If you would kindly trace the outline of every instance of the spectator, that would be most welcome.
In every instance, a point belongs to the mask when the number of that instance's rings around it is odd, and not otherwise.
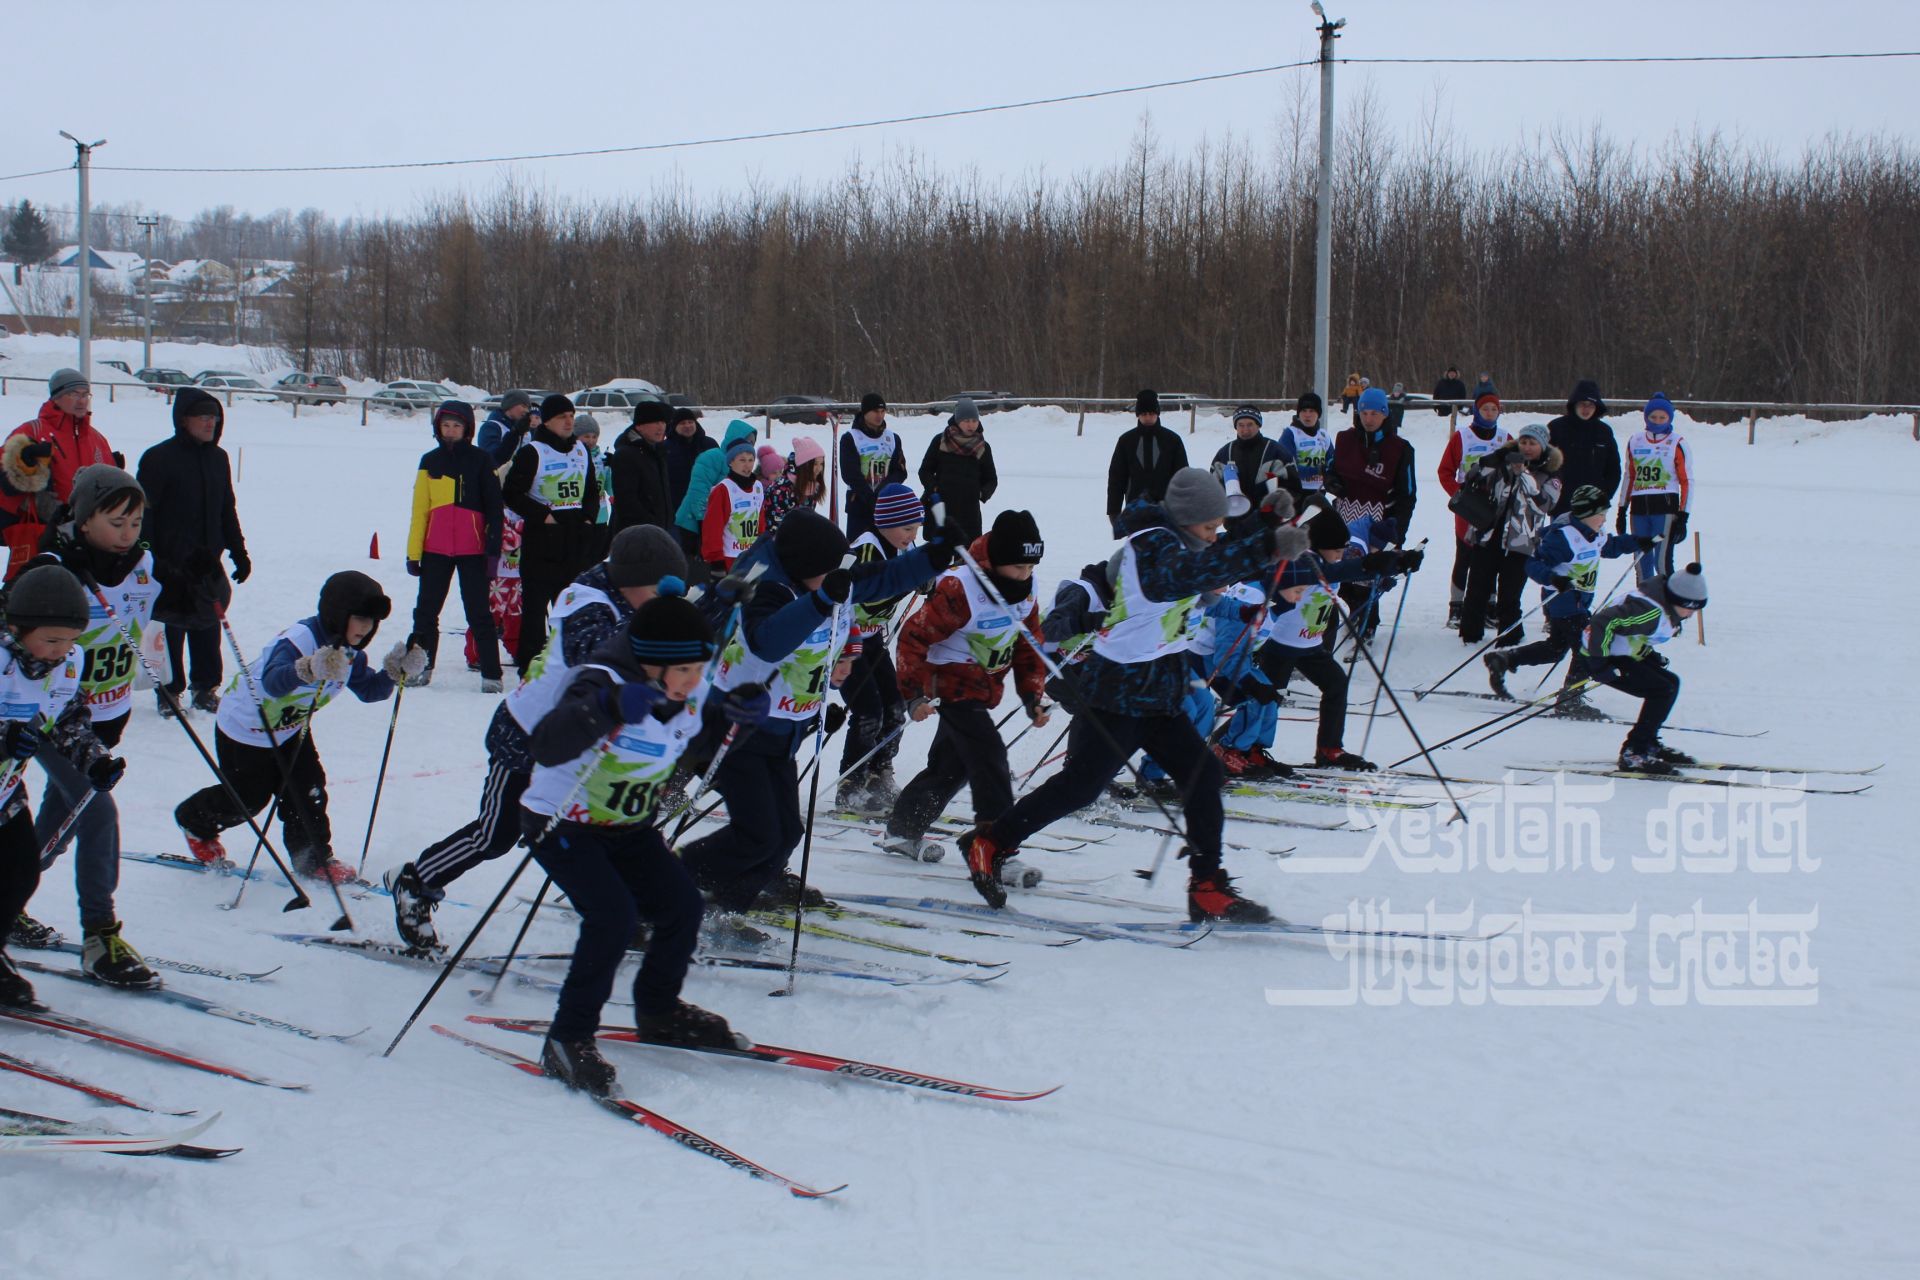
[[[154,605],[154,620],[164,625],[172,675],[167,688],[178,698],[190,685],[192,708],[209,712],[217,710],[223,663],[218,619],[232,599],[232,584],[246,582],[252,568],[238,518],[229,460],[220,443],[224,425],[223,407],[215,397],[198,387],[181,387],[172,404],[173,438],[150,447],[138,461],[137,478],[147,500],[142,533],[156,560],[156,575],[166,586]],[[231,583],[218,562],[224,551],[233,564]],[[165,697],[155,694],[163,716],[173,714]]]
[[[438,406],[432,418],[436,446],[421,458],[415,480],[407,554],[407,570],[420,581],[409,646],[417,645],[425,651],[427,666],[417,675],[405,677],[408,686],[424,686],[432,680],[440,634],[438,621],[450,587],[457,573],[462,604],[482,676],[482,692],[497,693],[502,691],[502,667],[489,598],[488,558],[500,555],[503,524],[501,489],[489,455],[473,444],[475,425],[471,405],[451,399]]]
[[[40,540],[57,509],[70,499],[76,471],[92,464],[120,465],[121,460],[91,423],[91,386],[85,377],[73,368],[63,368],[49,378],[49,396],[36,417],[13,430],[0,454],[0,534],[10,555],[4,577],[9,582],[38,552]]]
[[[931,502],[936,494],[945,505],[946,521],[969,543],[983,532],[983,507],[997,489],[997,474],[991,445],[985,439],[978,409],[971,397],[960,396],[943,432],[930,443],[919,467],[918,476],[926,501]]]
[[[1406,404],[1404,383],[1397,381],[1393,384],[1389,399],[1389,408],[1388,425],[1390,430],[1397,434],[1402,429]]]
[[[562,589],[597,560],[596,519],[602,496],[586,447],[573,437],[575,410],[570,398],[555,393],[541,407],[541,422],[513,457],[502,483],[503,502],[523,518],[521,557],[521,619],[516,664],[523,676],[546,642],[547,611]]]
[[[531,398],[526,391],[517,389],[506,392],[502,397],[499,405],[488,417],[479,429],[475,444],[488,454],[496,467],[506,465],[518,449],[531,425],[529,420],[533,411]]]
[[[619,437],[609,460],[613,513],[611,525],[614,533],[638,525],[652,525],[672,534],[671,481],[672,451],[668,443],[670,407],[657,401],[644,401],[634,406],[631,426]]]
[[[1502,408],[1499,397],[1489,389],[1477,395],[1468,421],[1454,429],[1439,464],[1438,479],[1450,500],[1460,491],[1481,457],[1506,443],[1511,435],[1498,424]],[[1472,553],[1472,527],[1464,518],[1455,515],[1456,548],[1450,583],[1450,599],[1447,627],[1458,628]]]
[[[1482,487],[1489,497],[1496,517],[1490,527],[1468,533],[1472,548],[1459,628],[1462,643],[1478,645],[1482,638],[1490,601],[1500,633],[1495,645],[1508,648],[1522,641],[1520,598],[1526,579],[1526,566],[1550,523],[1549,512],[1558,499],[1565,476],[1562,452],[1550,445],[1547,429],[1538,423],[1521,427],[1513,439],[1479,458],[1466,483]]]
[[[1256,405],[1244,404],[1234,410],[1232,426],[1236,437],[1218,450],[1211,462],[1211,473],[1220,480],[1229,500],[1228,536],[1237,538],[1253,531],[1261,519],[1257,511],[1273,485],[1291,488],[1298,482],[1280,442],[1263,434],[1264,419]]]
[[[1357,371],[1350,374],[1340,394],[1340,399],[1342,411],[1351,414],[1360,394],[1365,389],[1366,381]]]
[[[1117,537],[1122,535],[1118,519],[1122,510],[1137,503],[1160,504],[1173,475],[1188,466],[1186,447],[1178,434],[1160,423],[1160,405],[1156,390],[1144,389],[1137,394],[1134,410],[1137,425],[1123,433],[1116,442],[1109,467],[1106,513]]]
[[[826,492],[825,453],[821,445],[810,437],[795,437],[793,451],[788,457],[780,476],[768,490],[765,505],[764,528],[770,532],[775,530],[788,512],[800,507],[817,509]]]
[[[849,541],[874,530],[872,513],[877,490],[889,483],[905,483],[908,473],[903,444],[886,420],[887,402],[877,393],[869,392],[862,399],[860,412],[851,430],[840,438],[838,461],[842,480],[848,489],[846,524]]]
[[[1417,499],[1414,481],[1414,447],[1390,427],[1388,396],[1377,388],[1367,387],[1357,400],[1358,424],[1341,431],[1335,439],[1331,465],[1325,477],[1325,490],[1333,496],[1335,509],[1350,525],[1364,518],[1393,521],[1387,541],[1397,545],[1406,534]]]
[[[690,407],[674,407],[669,414],[665,449],[668,469],[669,532],[672,531],[671,513],[677,509],[688,488],[695,459],[703,452],[719,447],[717,443],[701,429],[699,413]]]
[[[1580,379],[1568,399],[1566,413],[1548,423],[1549,442],[1564,457],[1560,473],[1561,487],[1551,514],[1557,515],[1568,509],[1573,491],[1585,485],[1595,486],[1611,503],[1621,482],[1621,453],[1613,428],[1605,419],[1607,407],[1594,380]]]
[[[701,555],[701,529],[711,491],[728,470],[725,451],[742,441],[751,444],[757,434],[752,425],[743,419],[733,419],[725,430],[721,446],[701,451],[691,467],[687,489],[675,509],[673,530],[686,553],[691,582],[704,581],[706,567]]]
[[[601,502],[594,522],[596,528],[594,560],[598,560],[604,557],[611,534],[609,527],[613,511],[613,497],[610,485],[611,476],[609,452],[600,448],[601,428],[596,416],[582,412],[575,415],[574,436],[588,451],[590,468],[594,471],[601,496]]]
[[[1441,379],[1435,384],[1432,395],[1436,402],[1467,400],[1467,388],[1456,366],[1449,365]],[[1444,403],[1437,403],[1434,407],[1436,414],[1445,417],[1458,406],[1450,406]]]

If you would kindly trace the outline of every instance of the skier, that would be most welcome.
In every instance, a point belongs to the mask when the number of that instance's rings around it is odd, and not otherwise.
[[[1122,433],[1116,441],[1109,465],[1106,512],[1116,537],[1125,536],[1120,519],[1122,511],[1138,503],[1160,504],[1173,475],[1189,465],[1185,445],[1179,435],[1161,423],[1158,392],[1145,388],[1137,394],[1134,409],[1136,426]]]
[[[1222,709],[1231,709],[1230,719],[1220,730],[1213,749],[1227,778],[1291,777],[1292,769],[1271,757],[1278,717],[1278,696],[1257,666],[1256,654],[1272,636],[1277,616],[1273,608],[1263,608],[1265,583],[1236,583],[1222,590],[1218,599],[1208,606],[1206,625],[1213,633],[1200,674]],[[1210,697],[1202,720],[1195,723],[1204,733],[1212,728],[1217,714]]]
[[[1293,471],[1280,443],[1262,433],[1263,417],[1255,405],[1245,404],[1234,409],[1232,424],[1236,436],[1216,452],[1209,469],[1221,481],[1229,496],[1228,536],[1238,536],[1256,527],[1260,519],[1256,509],[1272,487],[1286,482],[1292,488]]]
[[[1618,533],[1663,539],[1658,548],[1645,551],[1639,558],[1637,576],[1642,581],[1671,572],[1675,547],[1684,541],[1688,527],[1692,493],[1692,458],[1684,440],[1675,429],[1673,404],[1663,393],[1655,393],[1643,407],[1643,428],[1628,439],[1627,464],[1615,528]]]
[[[407,552],[407,571],[421,580],[409,641],[427,653],[427,668],[409,685],[427,685],[432,679],[440,636],[439,616],[455,574],[480,670],[483,694],[502,691],[502,667],[488,595],[487,559],[500,555],[503,513],[500,485],[488,456],[472,443],[475,429],[471,405],[450,399],[436,409],[431,423],[437,446],[422,456],[415,479]]]
[[[1491,526],[1471,533],[1472,551],[1459,631],[1463,644],[1478,645],[1482,639],[1489,603],[1493,604],[1500,648],[1519,644],[1522,639],[1520,598],[1526,577],[1526,565],[1549,521],[1561,494],[1563,457],[1548,441],[1548,429],[1538,423],[1522,427],[1513,440],[1482,456],[1466,483],[1478,486],[1495,514]]]
[[[889,646],[891,621],[904,595],[853,605],[849,645],[859,646],[842,693],[849,717],[841,764],[842,777],[836,796],[837,807],[867,815],[881,815],[891,810],[900,792],[891,768],[900,744],[896,732],[906,721],[906,712]],[[883,486],[876,495],[873,532],[863,534],[852,543],[856,572],[883,565],[915,545],[924,517],[922,502],[906,485],[894,483]]]
[[[505,854],[520,840],[515,814],[533,771],[527,735],[553,705],[574,672],[624,625],[634,610],[657,595],[663,582],[683,579],[686,561],[674,538],[658,527],[643,524],[621,530],[614,538],[608,559],[588,570],[562,592],[549,616],[550,633],[526,680],[497,706],[484,737],[489,760],[478,816],[382,878],[392,896],[398,933],[411,949],[425,951],[439,946],[431,915],[450,884],[472,867]]]
[[[598,477],[586,446],[573,437],[575,410],[571,399],[558,394],[547,397],[541,408],[541,423],[514,455],[502,483],[503,502],[524,519],[520,565],[522,622],[515,662],[523,677],[544,643],[547,611],[561,590],[597,558],[596,522],[601,500]]]
[[[812,737],[848,626],[846,606],[896,597],[948,567],[955,556],[942,525],[930,521],[929,543],[854,574],[841,566],[849,550],[846,538],[828,519],[805,507],[790,512],[774,535],[760,540],[735,567],[742,574],[765,567],[741,613],[740,625],[722,653],[714,685],[723,691],[764,683],[773,709],[764,726],[736,738],[715,770],[713,785],[726,802],[728,825],[683,847],[686,863],[715,906],[729,914],[749,909],[765,889],[777,905],[797,904],[802,888],[799,877],[782,871],[803,834],[795,754]],[[809,902],[824,902],[815,889],[807,891]]]
[[[1618,768],[1639,773],[1674,774],[1678,765],[1695,763],[1693,756],[1660,743],[1659,733],[1678,696],[1680,681],[1653,647],[1676,636],[1685,620],[1707,605],[1707,586],[1699,563],[1689,563],[1685,569],[1638,584],[1618,601],[1594,614],[1586,632],[1585,655],[1595,681],[1642,699],[1640,712],[1621,746]]]
[[[619,965],[643,920],[650,926],[646,951],[633,982],[636,1031],[647,1042],[721,1048],[748,1047],[722,1017],[679,998],[705,909],[699,891],[652,821],[657,799],[683,752],[700,731],[715,637],[702,612],[679,594],[676,580],[666,593],[640,606],[621,630],[570,676],[529,737],[535,768],[522,800],[522,827],[535,859],[580,913],[580,930],[540,1062],[547,1074],[600,1098],[612,1095],[618,1081],[594,1040]],[[765,695],[743,689],[716,699],[728,719],[749,729],[766,713]]]
[[[1228,507],[1224,487],[1206,471],[1184,467],[1170,479],[1162,502],[1140,513],[1142,527],[1129,534],[1111,562],[1114,597],[1080,680],[1081,706],[1073,718],[1065,767],[995,820],[968,833],[962,844],[974,888],[994,908],[1007,901],[998,873],[1029,835],[1096,800],[1135,750],[1146,749],[1182,786],[1189,860],[1188,908],[1193,919],[1269,920],[1269,911],[1238,893],[1221,864],[1222,806],[1220,765],[1180,709],[1189,682],[1186,647],[1197,596],[1239,581],[1269,579],[1276,563],[1304,551],[1307,538],[1299,529],[1265,528],[1230,542],[1217,542]],[[1264,500],[1269,521],[1291,515],[1291,501],[1283,492]]]
[[[687,486],[675,510],[673,531],[679,539],[688,562],[689,584],[706,580],[706,565],[701,556],[702,526],[711,492],[728,470],[727,451],[741,440],[751,445],[755,438],[755,428],[743,419],[734,419],[727,425],[720,447],[697,450],[690,466]]]
[[[847,486],[846,534],[850,540],[872,529],[872,508],[879,489],[889,483],[906,483],[908,471],[903,442],[887,421],[887,402],[877,392],[865,393],[851,430],[840,437],[838,463],[841,481]]]
[[[133,476],[112,465],[93,464],[75,474],[66,522],[50,527],[34,564],[58,564],[74,575],[88,594],[88,623],[77,643],[82,656],[81,692],[88,709],[92,733],[108,750],[117,747],[129,721],[138,650],[160,591],[151,554],[140,538],[145,496]],[[122,936],[113,898],[118,884],[121,843],[117,808],[109,795],[94,793],[91,782],[51,740],[35,755],[45,774],[48,787],[33,830],[45,867],[57,859],[66,844],[53,845],[54,836],[75,808],[84,805],[66,837],[76,843],[75,877],[83,935],[82,968],[91,976],[110,985],[137,988],[157,986],[160,981]],[[22,929],[34,922],[23,916],[13,931],[16,944],[54,946],[58,937],[44,925],[38,942],[21,938]]]
[[[968,552],[991,579],[1000,601],[987,594],[969,565],[948,570],[935,583],[933,591],[902,627],[898,653],[901,689],[916,723],[938,713],[939,722],[925,767],[900,792],[879,847],[919,861],[938,861],[927,848],[926,831],[964,784],[970,788],[976,824],[991,823],[1014,804],[1007,749],[990,714],[1002,697],[1007,670],[1014,671],[1015,691],[1034,727],[1044,727],[1050,716],[1043,698],[1047,670],[1039,655],[1042,638],[1032,578],[1045,546],[1032,514],[1009,509],[997,517],[990,532],[975,539]]]
[[[365,703],[391,698],[397,682],[426,670],[426,652],[402,641],[373,670],[364,651],[392,607],[376,581],[355,570],[331,575],[321,588],[315,614],[282,630],[258,659],[231,680],[216,717],[216,757],[245,810],[237,809],[226,789],[216,784],[192,794],[175,807],[175,818],[195,859],[207,865],[224,864],[227,855],[218,837],[278,797],[286,847],[297,871],[310,878],[340,883],[353,879],[353,868],[333,856],[325,774],[310,725],[311,717],[345,689]]]
[[[1322,399],[1316,392],[1306,391],[1298,397],[1292,419],[1280,435],[1278,441],[1282,457],[1291,467],[1291,482],[1286,486],[1294,491],[1297,507],[1306,495],[1323,490],[1325,473],[1332,455],[1333,439],[1325,427]]]
[[[1526,563],[1526,576],[1550,589],[1544,608],[1548,635],[1541,640],[1503,652],[1496,648],[1483,655],[1493,693],[1510,698],[1504,676],[1521,666],[1557,663],[1562,656],[1573,654],[1565,685],[1575,685],[1588,676],[1581,639],[1590,619],[1600,559],[1633,554],[1652,547],[1654,539],[1621,535],[1607,536],[1603,531],[1608,501],[1596,486],[1587,485],[1575,491],[1567,513],[1555,519]],[[1579,691],[1562,694],[1554,713],[1572,718],[1597,719],[1603,715],[1586,702]]]
[[[727,469],[710,493],[702,522],[701,557],[714,578],[725,577],[734,563],[761,535],[765,488],[756,472],[756,452],[750,441],[737,441],[725,449]]]
[[[1438,478],[1450,501],[1459,492],[1481,457],[1506,443],[1512,437],[1499,423],[1502,407],[1499,397],[1490,389],[1476,395],[1469,420],[1455,428],[1439,463]],[[1464,517],[1455,515],[1456,546],[1450,580],[1450,597],[1446,627],[1458,630],[1465,595],[1474,529]]]
[[[57,564],[40,564],[24,570],[12,582],[5,601],[6,623],[0,630],[0,830],[0,920],[11,922],[22,915],[40,879],[39,849],[23,779],[27,765],[50,743],[95,792],[109,792],[124,773],[126,761],[111,756],[91,729],[89,709],[80,688],[82,661],[74,652],[75,642],[90,625],[90,608],[84,589],[72,574]],[[31,985],[18,973],[0,946],[0,1005],[19,1009],[40,1010]]]

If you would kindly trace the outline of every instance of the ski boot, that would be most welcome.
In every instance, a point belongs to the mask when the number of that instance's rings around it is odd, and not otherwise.
[[[946,852],[945,846],[936,841],[922,837],[918,838],[888,834],[879,839],[878,847],[881,851],[904,857],[917,862],[934,863],[943,860]]]
[[[648,1043],[699,1048],[746,1049],[753,1047],[753,1041],[733,1030],[721,1015],[683,1001],[677,1001],[672,1011],[661,1014],[640,1014],[635,1021],[639,1039]]]
[[[545,1075],[560,1080],[572,1089],[583,1091],[597,1098],[613,1098],[617,1085],[617,1073],[600,1053],[595,1040],[591,1037],[579,1040],[561,1041],[549,1036],[543,1043],[540,1055],[540,1068]]]
[[[1213,751],[1220,763],[1227,779],[1243,779],[1253,775],[1254,767],[1247,752],[1224,745],[1214,745]]]
[[[497,695],[503,693],[504,689],[502,678],[483,678],[480,687],[483,694]]]
[[[205,838],[197,837],[182,826],[181,832],[194,859],[202,865],[212,867],[223,867],[232,865],[217,835]]]
[[[1262,746],[1256,745],[1246,752],[1250,767],[1249,777],[1281,779],[1291,778],[1294,772],[1291,766],[1272,758]]]
[[[1317,748],[1314,766],[1321,768],[1363,772],[1373,772],[1378,770],[1377,765],[1355,754],[1340,748]]]
[[[1005,906],[1008,897],[1000,879],[1000,868],[1015,856],[1018,850],[1001,850],[982,829],[976,827],[961,837],[960,845],[963,850],[971,884],[991,908],[999,909]]]
[[[46,1012],[47,1006],[37,1000],[32,986],[13,965],[4,952],[0,950],[0,1006],[30,1012]]]
[[[1618,759],[1617,766],[1621,771],[1653,775],[1675,775],[1679,772],[1674,765],[1662,759],[1653,751],[1640,751],[1623,743]]]
[[[1509,657],[1496,649],[1484,655],[1483,660],[1488,672],[1489,685],[1493,693],[1498,697],[1510,699],[1513,697],[1505,685],[1505,675],[1514,668]]]
[[[161,986],[161,979],[145,963],[140,954],[122,939],[120,922],[115,921],[102,925],[85,927],[81,968],[93,979],[115,987],[138,990],[151,990]]]
[[[356,878],[353,867],[323,851],[314,855],[303,851],[293,853],[294,868],[301,877],[324,883],[339,885],[353,882]]]
[[[1552,712],[1554,716],[1573,720],[1595,722],[1604,721],[1608,718],[1605,712],[1587,702],[1582,694],[1562,692],[1557,699]]]
[[[772,934],[749,923],[738,913],[713,908],[704,917],[699,930],[701,942],[706,947],[723,950],[755,950],[772,945],[775,940]],[[647,943],[641,942],[636,949],[644,949]]]
[[[412,862],[385,873],[381,881],[393,898],[397,931],[410,949],[424,953],[442,949],[433,922],[433,911],[443,895],[424,884]]]
[[[429,666],[417,674],[404,677],[403,683],[406,687],[413,688],[424,687],[431,684],[433,667]]]
[[[169,698],[168,693],[163,689],[156,688],[155,693],[157,706],[159,714],[163,719],[174,719],[178,718],[177,702]]]
[[[1190,876],[1187,893],[1189,918],[1191,922],[1268,923],[1275,919],[1269,909],[1241,895],[1224,870],[1217,868],[1209,872],[1194,871]]]
[[[1675,766],[1689,766],[1698,764],[1697,757],[1675,748],[1670,747],[1656,740],[1652,754],[1664,763]]]
[[[756,898],[753,905],[757,909],[789,910],[802,906],[811,909],[822,909],[836,906],[817,888],[804,884],[799,875],[790,871],[782,871]]]
[[[864,784],[848,780],[836,789],[834,804],[836,810],[864,817],[886,817],[886,808],[875,804]]]
[[[1446,629],[1458,630],[1460,623],[1462,608],[1461,602],[1455,601],[1449,603],[1447,616],[1445,624]]]
[[[210,714],[217,713],[220,700],[219,694],[213,688],[193,689],[190,704],[192,709]]]
[[[51,949],[60,945],[63,939],[58,931],[23,912],[18,914],[10,929],[7,941],[9,945],[41,950]]]
[[[999,863],[998,873],[1001,883],[1015,888],[1033,888],[1038,886],[1044,878],[1041,870],[1019,860],[1016,853]]]

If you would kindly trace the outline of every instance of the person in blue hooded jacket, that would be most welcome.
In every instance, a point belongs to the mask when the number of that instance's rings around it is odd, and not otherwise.
[[[701,556],[701,529],[711,491],[723,478],[727,469],[726,454],[738,441],[752,444],[756,435],[755,428],[745,420],[736,418],[727,425],[720,448],[701,451],[693,459],[685,492],[674,514],[675,532],[687,556],[690,578],[704,580],[705,563]]]

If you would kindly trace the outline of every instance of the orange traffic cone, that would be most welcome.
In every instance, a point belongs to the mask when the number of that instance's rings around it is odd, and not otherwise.
[[[369,555],[370,559],[378,560],[380,557],[377,531],[372,534]]]

